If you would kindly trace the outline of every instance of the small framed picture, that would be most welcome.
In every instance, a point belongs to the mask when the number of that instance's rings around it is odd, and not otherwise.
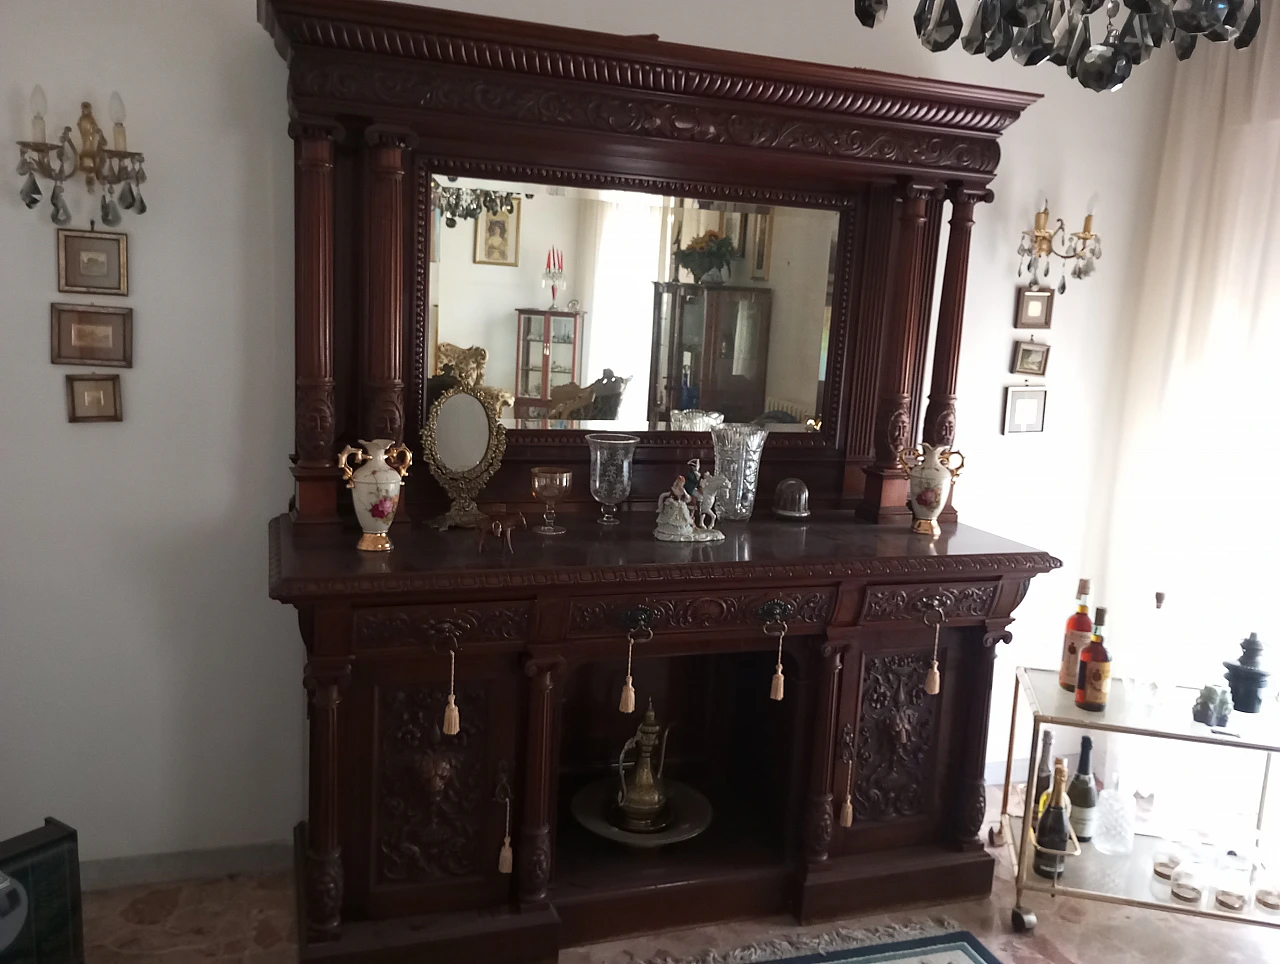
[[[734,244],[733,256],[741,258],[746,256],[747,243],[746,228],[747,215],[743,212],[733,211],[722,212],[720,231],[722,236],[730,238]]]
[[[92,373],[83,375],[75,374],[66,376],[66,385],[69,422],[102,422],[123,420],[121,399],[120,376],[116,374],[106,375]]]
[[[500,211],[496,213],[485,211],[477,218],[473,262],[477,264],[517,267],[518,263],[521,199],[515,197],[513,212]]]
[[[1023,329],[1050,329],[1054,294],[1052,289],[1023,286],[1018,288],[1017,305],[1014,328]]]
[[[91,231],[59,230],[57,234],[58,288],[59,292],[121,295],[128,295],[127,234]]]
[[[1046,372],[1050,346],[1032,341],[1015,341],[1011,369],[1011,373],[1037,376],[1044,376]]]
[[[768,280],[770,265],[773,217],[772,212],[752,214],[749,219],[749,256],[750,278],[754,280]]]
[[[51,363],[57,365],[98,365],[127,368],[132,367],[133,318],[131,308],[120,307],[53,303],[51,307]]]
[[[1044,432],[1044,424],[1047,390],[1043,388],[1021,388],[1007,387],[1005,397],[1005,413],[1002,434],[1035,433]]]

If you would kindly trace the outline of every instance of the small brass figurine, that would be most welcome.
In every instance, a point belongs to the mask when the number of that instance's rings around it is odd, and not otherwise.
[[[662,777],[665,761],[666,743],[670,727],[663,731],[656,721],[653,705],[651,700],[634,737],[628,739],[619,755],[618,770],[621,789],[617,796],[617,806],[609,821],[620,829],[632,832],[649,833],[664,830],[672,821],[672,814],[667,801],[667,793]],[[636,751],[636,763],[632,781],[628,787],[624,768],[624,760],[628,750]],[[656,773],[653,768],[653,751],[660,747]]]
[[[513,552],[512,537],[516,528],[527,528],[527,522],[522,512],[515,512],[492,517],[487,521],[478,526],[478,550],[481,554],[484,550],[486,539],[491,536],[497,539],[507,552]]]

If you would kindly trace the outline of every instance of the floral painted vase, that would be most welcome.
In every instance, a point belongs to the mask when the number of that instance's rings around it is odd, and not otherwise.
[[[364,451],[347,445],[340,453],[337,460],[348,488],[352,490],[353,505],[363,533],[357,544],[358,549],[368,551],[388,551],[393,547],[387,533],[395,517],[403,480],[412,462],[412,455],[405,445],[387,439],[376,439],[371,441],[359,440]],[[356,468],[349,462],[354,455]]]
[[[913,515],[912,531],[936,537],[941,531],[937,521],[947,502],[951,487],[964,465],[964,456],[943,446],[934,446],[923,442],[922,451],[914,450],[909,455],[899,454],[900,462],[908,474],[909,486],[908,505]],[[959,465],[952,467],[950,463],[953,458],[959,458]]]

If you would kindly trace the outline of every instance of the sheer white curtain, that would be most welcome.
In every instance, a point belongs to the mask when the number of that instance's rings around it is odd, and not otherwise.
[[[1224,684],[1222,660],[1240,655],[1234,643],[1254,630],[1280,655],[1280,567],[1274,547],[1280,498],[1280,158],[1280,22],[1264,10],[1262,35],[1246,52],[1203,42],[1189,62],[1178,65],[1151,229],[1151,249],[1142,286],[1125,386],[1104,589],[1118,675],[1197,685]],[[1168,770],[1188,773],[1186,751],[1171,756],[1155,741],[1145,741],[1140,753],[1126,754],[1139,786],[1157,787]],[[1245,789],[1257,776],[1248,768],[1228,772],[1209,760],[1218,797]],[[1167,612],[1155,612],[1154,592],[1168,593]]]

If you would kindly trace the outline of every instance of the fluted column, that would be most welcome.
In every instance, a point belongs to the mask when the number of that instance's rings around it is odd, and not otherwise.
[[[916,322],[923,293],[921,279],[925,270],[925,230],[927,218],[927,201],[935,189],[905,181],[901,186],[893,290],[885,324],[886,334],[880,370],[880,389],[874,421],[874,462],[867,471],[865,488],[858,514],[875,521],[884,522],[910,515],[906,505],[908,491],[906,475],[898,463],[898,454],[912,444],[911,393],[912,368],[918,347],[918,328]]]
[[[539,903],[546,900],[551,874],[551,799],[554,727],[554,685],[556,673],[564,668],[564,660],[557,657],[548,659],[534,659],[526,663],[525,670],[531,681],[526,739],[527,743],[523,817],[518,852],[518,894],[522,904]]]
[[[843,648],[828,641],[821,648],[822,661],[815,719],[809,794],[806,808],[805,841],[806,856],[810,864],[826,862],[834,828],[834,817],[832,787],[836,731],[839,708],[839,687]]]
[[[333,303],[334,143],[340,128],[326,120],[296,120],[289,125],[295,144],[295,445],[292,470],[295,480],[293,515],[296,522],[327,522],[335,519],[339,473],[335,465],[335,406],[333,356]]]
[[[322,939],[335,937],[340,924],[344,890],[344,878],[338,830],[338,710],[342,689],[349,680],[350,666],[346,663],[311,662],[306,665],[304,680],[309,696],[309,803],[305,863],[307,926],[314,938]]]
[[[360,426],[363,438],[404,439],[403,375],[404,239],[405,234],[403,187],[406,150],[411,146],[412,135],[404,131],[375,126],[366,130],[367,182],[363,273],[364,323]]]

